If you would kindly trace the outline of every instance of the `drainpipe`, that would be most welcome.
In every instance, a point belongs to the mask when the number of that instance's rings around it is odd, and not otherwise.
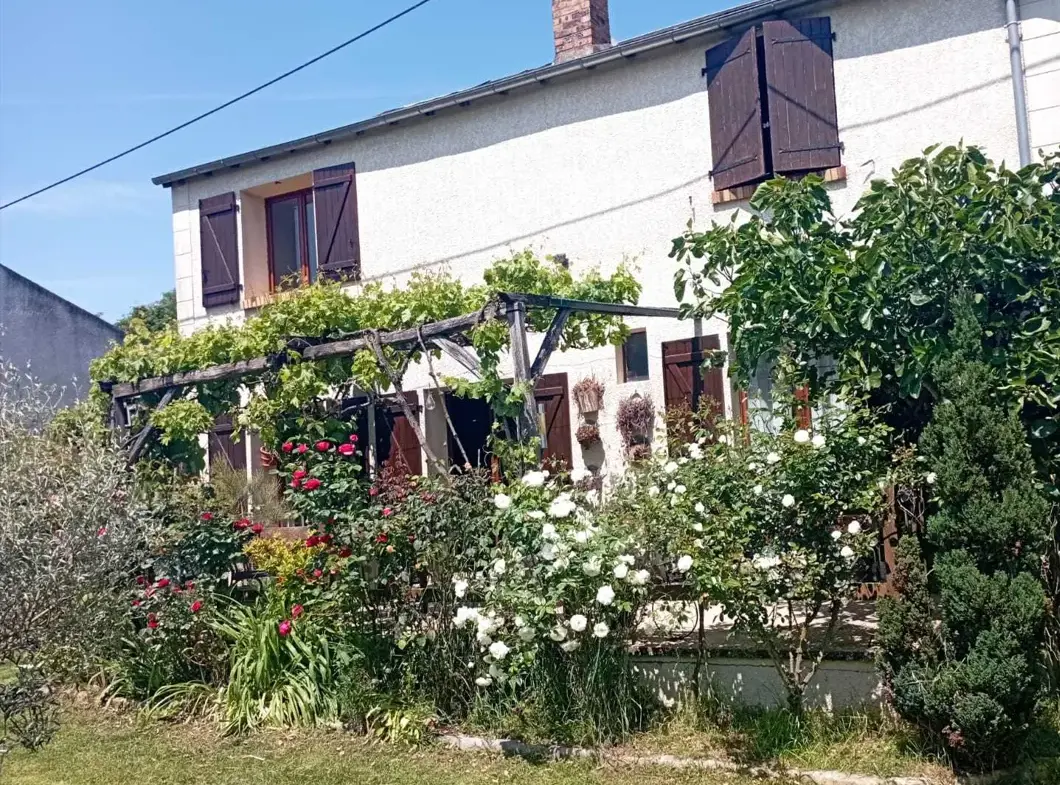
[[[1019,150],[1020,166],[1026,166],[1032,163],[1025,84],[1023,69],[1023,53],[1017,0],[1005,0],[1006,12],[1006,26],[1008,34],[1017,126],[1017,137]]]

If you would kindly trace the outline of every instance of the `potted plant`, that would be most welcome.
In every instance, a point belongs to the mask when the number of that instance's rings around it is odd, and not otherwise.
[[[655,425],[655,412],[651,397],[635,394],[619,403],[617,415],[617,426],[621,436],[628,455],[634,460],[634,447],[646,447],[650,456],[650,446]],[[638,455],[645,450],[636,450]]]
[[[599,429],[595,424],[587,423],[581,425],[577,430],[576,435],[576,439],[583,449],[587,449],[600,442],[601,438]]]
[[[602,409],[604,386],[596,377],[587,377],[582,379],[574,385],[573,392],[578,408],[582,414],[594,413]]]

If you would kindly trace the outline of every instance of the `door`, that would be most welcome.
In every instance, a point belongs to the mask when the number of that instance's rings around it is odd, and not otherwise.
[[[413,428],[396,400],[387,401],[383,400],[376,406],[376,443],[377,465],[381,466],[389,460],[392,464],[395,460],[404,464],[409,474],[417,475],[422,474],[422,459],[421,446]],[[418,392],[412,391],[404,394],[407,401],[415,416],[420,412]]]
[[[724,372],[722,368],[704,368],[703,363],[710,351],[720,349],[720,339],[716,334],[685,340],[662,343],[665,406],[671,430],[677,429],[678,433],[672,433],[671,438],[687,441],[691,436],[691,416],[713,409],[713,415],[718,418],[724,417]]]
[[[210,466],[212,469],[222,465],[226,465],[235,470],[245,470],[247,465],[246,442],[242,441],[236,442],[233,437],[234,427],[231,416],[226,414],[218,417],[208,436]]]
[[[573,465],[570,412],[567,377],[566,373],[542,375],[535,387],[535,403],[542,442],[542,457],[546,464],[562,465],[568,471]]]

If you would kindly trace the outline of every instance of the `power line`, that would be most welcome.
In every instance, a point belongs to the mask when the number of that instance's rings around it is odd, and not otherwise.
[[[123,151],[23,196],[1,205],[0,211],[68,182],[126,156],[202,120],[291,76],[404,17],[432,0],[421,0],[359,34],[296,67],[168,130]]]

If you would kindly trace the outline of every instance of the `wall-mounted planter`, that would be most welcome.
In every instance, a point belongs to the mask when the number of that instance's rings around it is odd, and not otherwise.
[[[604,387],[602,383],[593,377],[585,377],[573,386],[572,392],[579,410],[583,415],[596,413],[602,408],[603,404]]]
[[[578,429],[575,436],[576,439],[583,449],[588,449],[600,443],[601,439],[599,428],[593,424],[583,424]]]

